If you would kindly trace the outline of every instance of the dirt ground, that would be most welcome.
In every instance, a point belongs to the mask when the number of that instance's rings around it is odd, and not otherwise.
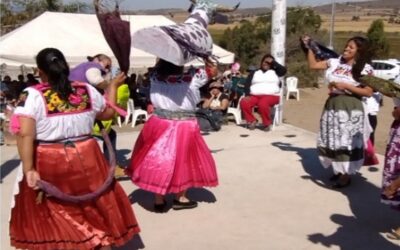
[[[324,104],[328,96],[328,91],[326,86],[320,86],[320,88],[308,88],[300,89],[300,101],[296,101],[293,97],[287,101],[284,101],[283,114],[283,122],[314,132],[318,132],[320,115],[321,115]],[[388,138],[389,129],[392,122],[392,117],[391,113],[393,109],[393,102],[390,98],[384,97],[383,105],[378,114],[378,123],[375,134],[375,146],[378,153],[384,154],[385,149]]]

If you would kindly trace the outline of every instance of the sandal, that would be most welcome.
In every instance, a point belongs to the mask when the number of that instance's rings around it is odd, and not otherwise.
[[[386,236],[388,238],[392,240],[400,240],[400,233],[398,232],[394,229],[392,229],[391,232],[387,233]]]
[[[173,202],[172,208],[175,210],[188,209],[194,208],[198,206],[198,202],[190,200],[186,202],[181,202],[178,200],[174,199]]]

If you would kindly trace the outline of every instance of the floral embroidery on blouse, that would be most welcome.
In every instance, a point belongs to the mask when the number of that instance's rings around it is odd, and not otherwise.
[[[90,97],[87,89],[85,86],[75,85],[73,88],[73,92],[68,98],[68,100],[64,100],[59,97],[58,93],[53,90],[49,88],[42,89],[42,93],[44,98],[48,114],[67,113],[75,113],[84,111],[90,109],[91,107]]]

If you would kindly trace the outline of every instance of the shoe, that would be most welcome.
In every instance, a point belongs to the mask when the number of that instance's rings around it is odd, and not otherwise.
[[[199,204],[195,201],[190,200],[187,202],[181,202],[175,199],[174,198],[172,208],[175,210],[187,209],[191,209],[197,207],[198,205]]]
[[[160,204],[154,204],[154,211],[158,213],[164,212],[167,204],[165,200],[164,201],[164,202]]]
[[[386,236],[388,238],[392,240],[400,240],[400,234],[394,229],[392,229],[391,232],[387,233]]]
[[[350,185],[351,183],[351,179],[350,179],[346,182],[344,183],[340,182],[340,178],[338,181],[334,183],[331,187],[334,189],[339,189],[344,188]]]
[[[264,126],[261,130],[265,132],[270,132],[272,129],[272,125],[268,125],[270,126]]]
[[[337,181],[340,177],[342,174],[340,173],[336,174],[335,174],[328,179],[331,181]]]
[[[254,122],[248,123],[247,128],[250,130],[254,130],[256,127],[257,121],[252,121]]]

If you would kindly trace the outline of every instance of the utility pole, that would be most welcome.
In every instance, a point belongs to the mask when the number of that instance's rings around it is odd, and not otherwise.
[[[333,44],[335,43],[333,42],[334,36],[334,28],[336,5],[335,0],[332,0],[331,18],[330,23],[330,33],[329,44],[329,48],[332,49],[334,48]]]
[[[285,65],[285,56],[286,34],[286,0],[273,0],[272,13],[272,32],[271,53],[275,58],[278,63]]]
[[[274,57],[276,61],[282,65],[285,65],[285,56],[286,34],[286,27],[287,9],[286,0],[273,0],[272,13],[272,30],[271,49],[271,53]],[[275,112],[275,116],[278,115],[278,123],[281,124],[283,120],[283,88],[282,86],[280,96],[280,103],[276,107]],[[280,78],[282,82],[285,82],[284,78]]]

